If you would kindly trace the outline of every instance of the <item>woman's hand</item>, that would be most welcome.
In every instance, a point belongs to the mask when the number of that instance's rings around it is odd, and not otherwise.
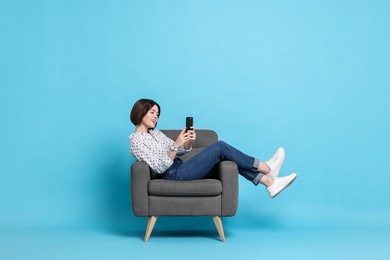
[[[187,151],[188,150],[192,147],[192,143],[196,140],[196,133],[194,127],[191,127],[186,133],[189,139],[184,145],[184,147]]]
[[[194,141],[196,140],[196,135],[195,130],[192,126],[191,129],[186,132],[186,128],[184,128],[178,137],[175,143],[175,147],[180,148],[178,147],[184,146],[185,149],[189,149]]]

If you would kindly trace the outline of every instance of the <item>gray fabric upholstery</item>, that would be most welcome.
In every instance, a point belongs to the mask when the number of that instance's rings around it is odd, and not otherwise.
[[[137,216],[149,216],[148,191],[148,184],[150,180],[151,176],[149,167],[146,163],[140,162],[136,162],[132,164],[131,171],[131,187],[132,203],[134,214]]]
[[[160,179],[155,180],[150,180],[148,190],[149,195],[162,196],[201,196],[199,197],[208,196],[214,196],[221,195],[222,191],[222,185],[221,181],[212,179],[197,180],[191,181],[172,181]]]
[[[221,196],[199,197],[175,197],[153,196],[149,196],[150,210],[150,215],[153,216],[221,216]]]
[[[131,168],[131,189],[133,212],[137,216],[232,216],[236,213],[238,202],[238,170],[237,166],[234,162],[224,161],[219,164],[217,175],[217,179],[206,179],[191,181],[174,181],[159,179],[152,175],[150,170],[147,164],[142,162],[135,162]],[[204,148],[218,140],[217,134],[211,130],[197,130],[197,139],[193,145],[193,150],[180,158],[185,161],[198,153]],[[167,136],[175,140],[182,130],[162,130]]]
[[[218,174],[219,178],[223,184],[222,199],[221,203],[222,207],[222,211],[221,216],[231,216],[235,215],[237,209],[238,201],[238,168],[235,162],[228,161],[224,161],[220,163],[218,170]]]

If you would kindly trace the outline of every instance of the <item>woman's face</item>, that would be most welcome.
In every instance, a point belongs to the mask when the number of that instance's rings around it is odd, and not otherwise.
[[[141,125],[142,124],[144,125],[146,129],[150,129],[150,128],[154,129],[158,121],[159,113],[158,108],[155,104],[146,114],[142,119]]]

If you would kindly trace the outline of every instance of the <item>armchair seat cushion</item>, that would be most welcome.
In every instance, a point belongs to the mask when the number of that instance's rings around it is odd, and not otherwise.
[[[222,184],[220,180],[214,179],[205,179],[189,181],[176,181],[161,179],[155,179],[150,181],[149,180],[148,191],[148,195],[161,196],[186,196],[191,197],[214,196],[219,196],[222,192]]]

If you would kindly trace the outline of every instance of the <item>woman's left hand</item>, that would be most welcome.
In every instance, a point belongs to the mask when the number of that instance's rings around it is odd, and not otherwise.
[[[187,150],[188,149],[192,146],[192,144],[196,139],[196,135],[195,128],[193,127],[191,127],[191,129],[184,133],[184,137],[185,136],[187,140],[184,144],[184,146]]]

